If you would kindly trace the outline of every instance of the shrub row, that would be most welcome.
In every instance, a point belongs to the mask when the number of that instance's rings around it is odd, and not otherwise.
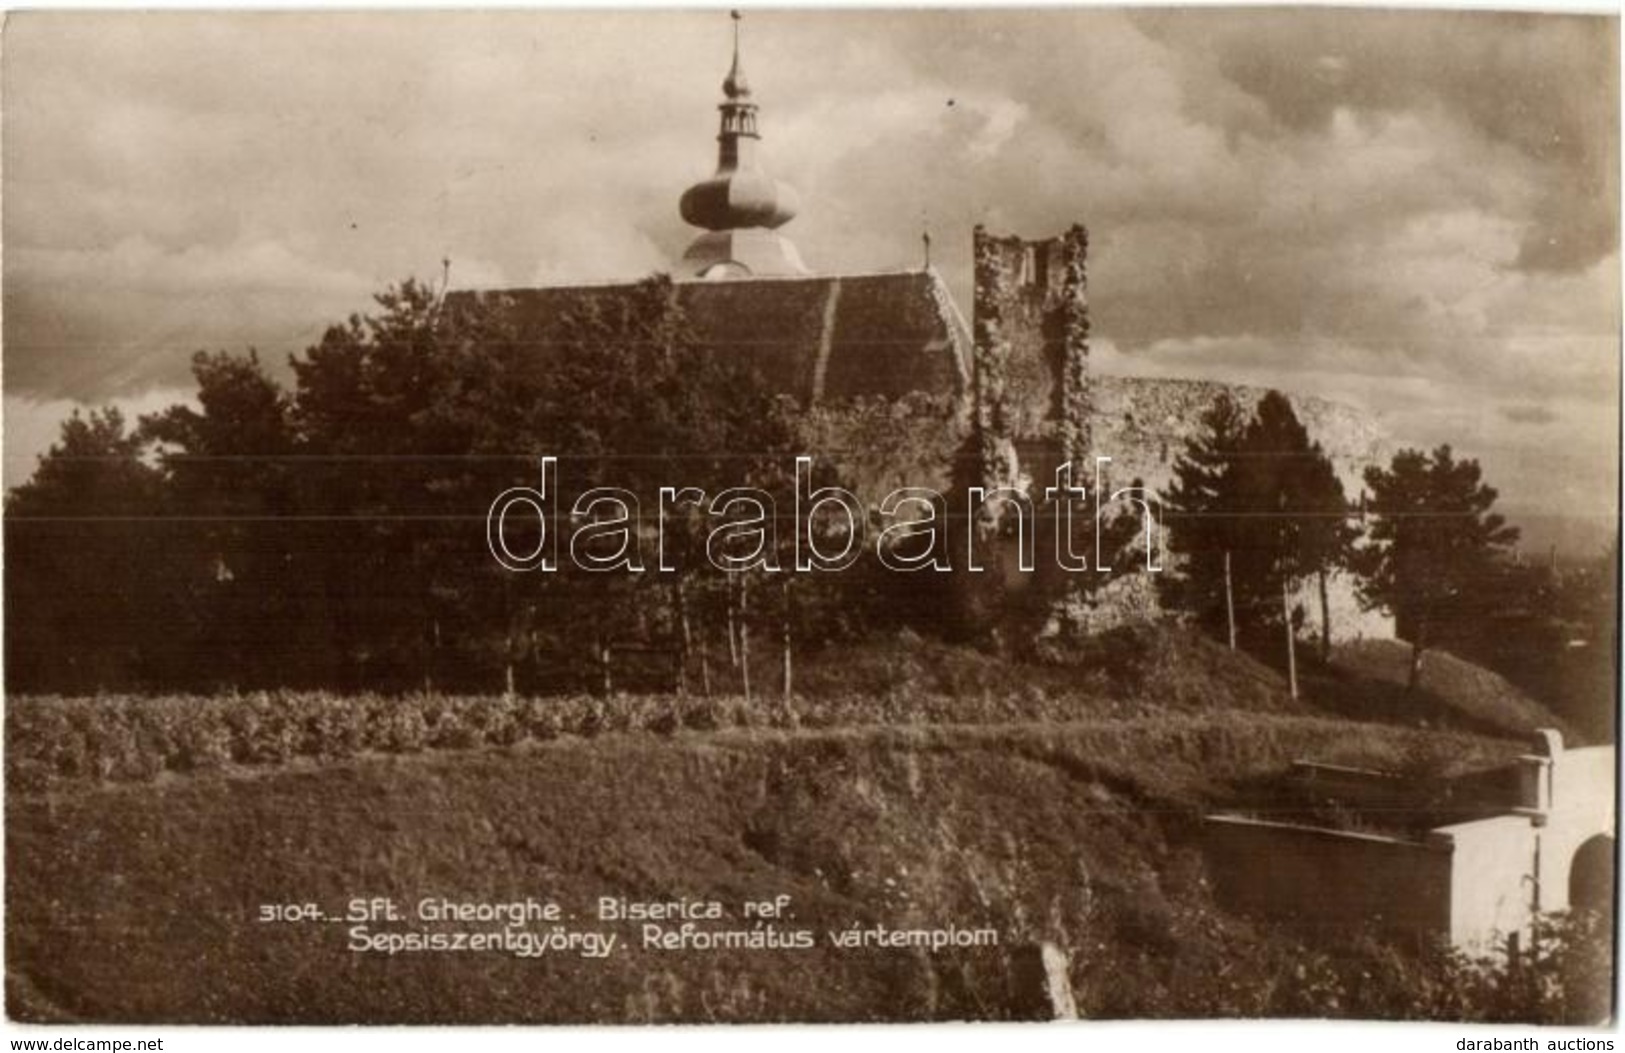
[[[367,752],[393,754],[546,741],[565,735],[589,737],[606,732],[636,732],[669,735],[684,729],[833,727],[871,725],[1001,723],[1116,715],[1097,710],[1087,701],[1030,690],[1006,695],[950,696],[852,695],[785,700],[660,695],[520,697],[417,694],[398,696],[275,691],[207,696],[10,696],[6,713],[6,781],[9,788],[27,791],[47,788],[58,780],[145,781],[165,771],[198,771],[228,765],[279,765],[294,758],[333,759]]]

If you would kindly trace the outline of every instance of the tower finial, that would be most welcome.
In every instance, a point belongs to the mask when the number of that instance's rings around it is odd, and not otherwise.
[[[750,89],[741,64],[740,53],[740,43],[742,14],[738,9],[730,10],[730,17],[733,23],[733,56],[730,70],[723,84],[723,91],[728,98],[733,99],[750,96]]]

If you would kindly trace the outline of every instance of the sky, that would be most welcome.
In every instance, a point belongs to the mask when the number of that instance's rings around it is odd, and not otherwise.
[[[1328,397],[1379,413],[1396,442],[1429,447],[1445,442],[1479,460],[1512,516],[1616,516],[1620,380],[1619,61],[1615,20],[1574,15],[1313,9],[746,10],[743,61],[761,111],[765,167],[801,191],[802,214],[784,229],[815,272],[918,268],[927,229],[934,261],[968,314],[971,226],[1041,238],[1079,221],[1089,227],[1094,363],[1104,372],[1238,381]],[[676,214],[681,190],[710,174],[730,30],[725,11],[649,12],[11,12],[3,35],[4,483],[21,483],[73,405],[119,404],[133,416],[188,398],[193,351],[256,349],[277,367],[394,281],[438,277],[445,258],[456,289],[631,278],[674,267],[693,234]]]

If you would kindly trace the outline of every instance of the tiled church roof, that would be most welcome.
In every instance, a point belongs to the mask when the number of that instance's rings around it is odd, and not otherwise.
[[[897,398],[916,391],[956,395],[968,387],[970,335],[942,280],[932,270],[896,273],[679,282],[676,286],[678,299],[701,334],[712,346],[751,357],[772,389],[796,396],[803,405],[867,396]],[[595,298],[624,296],[635,286],[628,285],[564,286],[496,291],[480,294],[507,296],[516,310],[522,338],[547,355],[559,322],[578,306]]]

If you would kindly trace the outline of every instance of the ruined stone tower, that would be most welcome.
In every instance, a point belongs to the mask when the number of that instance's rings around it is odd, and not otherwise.
[[[1092,402],[1088,364],[1087,231],[1076,224],[1061,236],[1033,241],[992,235],[979,225],[972,234],[975,284],[973,315],[973,416],[982,463],[982,475],[988,485],[1012,485],[1018,478],[1043,479],[1063,460],[1086,466],[1091,455]]]
[[[1074,466],[1072,485],[1092,485],[1093,398],[1088,359],[1087,231],[1076,224],[1060,236],[1038,240],[992,235],[979,225],[973,232],[974,288],[971,417],[976,455],[975,479],[992,497],[979,513],[976,538],[998,564],[997,584],[973,601],[974,616],[997,619],[1018,596],[1036,618],[1065,605],[1079,583],[1037,552],[1077,550],[1077,542],[1094,536],[1074,518],[1063,519],[1045,491],[1057,484],[1056,469],[1068,461]],[[1022,558],[1024,538],[1030,556]]]

